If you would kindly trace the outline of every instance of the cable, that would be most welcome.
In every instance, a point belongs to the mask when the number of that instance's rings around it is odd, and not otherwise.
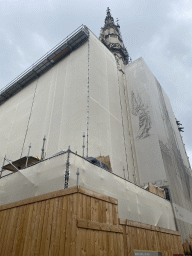
[[[21,152],[21,154],[20,159],[22,156],[24,147],[26,138],[28,132],[29,124],[31,117],[33,106],[36,93],[37,86],[38,82],[38,78],[36,84],[36,85],[33,98],[30,112],[27,126],[25,135],[23,144]]]

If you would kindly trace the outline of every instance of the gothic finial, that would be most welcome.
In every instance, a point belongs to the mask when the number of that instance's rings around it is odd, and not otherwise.
[[[105,24],[114,24],[114,20],[112,16],[111,15],[109,7],[107,7],[107,15],[105,19]]]

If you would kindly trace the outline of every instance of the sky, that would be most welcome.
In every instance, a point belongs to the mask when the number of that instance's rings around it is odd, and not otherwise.
[[[0,44],[1,48],[0,55],[0,90],[40,58],[52,48],[82,24],[86,25],[95,35],[99,37],[100,29],[103,26],[107,7],[111,8],[111,13],[114,19],[118,18],[121,32],[124,43],[133,61],[142,56],[144,60],[165,91],[169,98],[176,118],[181,122],[184,127],[184,133],[181,133],[191,165],[192,165],[192,103],[191,99],[192,93],[192,88],[191,84],[192,78],[192,0],[101,0],[80,0],[82,1],[72,0],[68,1],[64,0],[0,0]]]

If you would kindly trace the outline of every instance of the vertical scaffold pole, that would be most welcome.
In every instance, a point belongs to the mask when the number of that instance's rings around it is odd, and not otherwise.
[[[85,134],[84,132],[82,138],[83,136],[83,147],[82,145],[83,151],[83,159],[84,157],[85,142]]]
[[[133,173],[133,182],[135,185],[135,175]]]
[[[70,155],[71,149],[70,151],[70,147],[69,145],[68,149],[67,153],[68,152],[66,164],[65,178],[65,182],[64,187],[65,189],[68,188],[69,176],[69,170],[70,162],[69,161]]]
[[[0,179],[2,176],[2,174],[5,161],[6,155],[5,155],[2,166],[0,174]]]
[[[77,168],[77,173],[76,171],[77,179],[77,186],[79,189],[79,176],[80,172],[79,174],[79,168]]]
[[[44,136],[43,140],[43,144],[42,148],[41,152],[42,150],[41,157],[41,162],[43,160],[45,156],[44,153],[44,149],[46,138],[46,136]]]
[[[31,143],[30,142],[28,153],[26,160],[25,169],[27,167],[28,163],[29,156],[31,147]]]
[[[124,178],[126,181],[125,172],[125,168],[123,167]]]

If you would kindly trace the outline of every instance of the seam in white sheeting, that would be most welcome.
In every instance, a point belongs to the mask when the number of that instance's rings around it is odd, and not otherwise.
[[[90,65],[90,35],[89,33],[88,44],[88,73],[87,88],[87,144],[86,142],[87,146],[87,158],[88,156],[88,139],[89,123],[89,75],[90,71],[89,73]]]
[[[61,145],[62,137],[62,132],[63,118],[64,114],[63,112],[65,111],[63,111],[65,108],[65,104],[64,106],[65,100],[66,83],[67,69],[67,64],[66,66],[65,73],[65,77],[63,83],[64,83],[63,90],[63,99],[61,107],[61,120],[60,124],[59,137],[58,149],[60,149]],[[68,62],[67,63],[68,65]],[[59,75],[59,72],[58,73]]]
[[[137,185],[141,184],[140,183],[140,180],[138,171],[138,167],[136,157],[135,148],[133,140],[133,134],[131,122],[131,118],[129,108],[130,104],[129,103],[128,90],[125,91],[125,89],[127,85],[125,73],[123,73],[123,78],[124,90],[124,94],[127,96],[125,100],[126,107],[127,113],[127,118],[129,134],[130,138],[131,150],[132,157],[134,170],[135,180],[134,182],[134,178],[133,181],[134,183],[136,180]],[[126,93],[127,91],[127,95]],[[134,149],[134,153],[133,151]]]
[[[34,184],[29,178],[28,179],[26,175],[25,177],[25,174],[20,171],[16,172],[18,173],[22,176],[28,181],[32,184],[34,185],[32,186],[35,186],[35,182]]]
[[[90,96],[91,99],[99,105],[112,116],[120,123],[121,123],[121,121],[111,113],[103,106],[98,102]]]
[[[120,85],[119,78],[119,73],[117,59],[116,59],[117,75],[118,82],[119,92],[120,105],[121,109],[122,126],[123,130],[124,146],[125,150],[125,154],[127,166],[128,179],[129,181],[129,173],[128,160],[127,151],[125,139],[125,131],[123,117],[123,109],[121,99]]]
[[[58,67],[55,73],[55,77],[53,74],[52,79],[55,79],[53,80],[52,80],[54,84],[53,87],[53,91],[50,91],[49,93],[51,92],[52,94],[52,100],[51,104],[50,113],[49,121],[47,125],[47,139],[46,139],[47,141],[45,150],[46,150],[48,145],[49,145],[49,141],[51,134],[51,127],[54,114],[54,105],[56,100],[55,97],[57,88],[58,72]],[[46,135],[45,131],[44,134]],[[61,126],[61,123],[60,124]],[[58,148],[58,145],[57,146]]]

